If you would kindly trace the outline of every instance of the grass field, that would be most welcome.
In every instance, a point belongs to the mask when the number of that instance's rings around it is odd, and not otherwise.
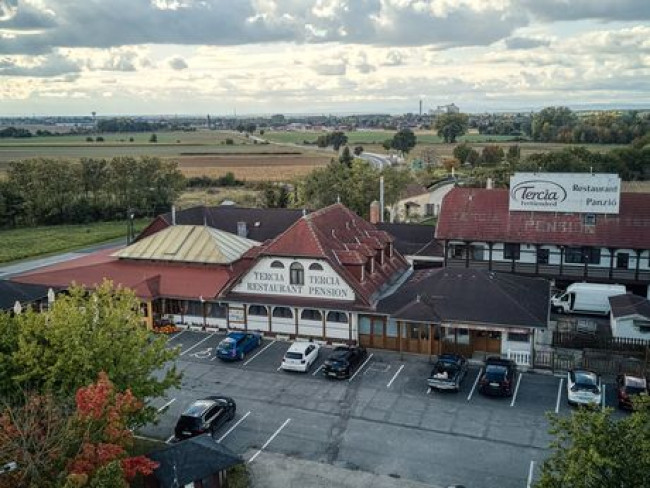
[[[243,187],[226,187],[222,188],[200,189],[189,189],[183,192],[175,202],[177,209],[185,209],[200,205],[213,206],[220,205],[223,201],[228,200],[235,202],[238,206],[254,207],[258,205],[258,200],[260,196],[260,191],[250,189]]]
[[[3,244],[0,248],[0,263],[15,261],[32,257],[75,250],[87,246],[120,238],[126,239],[126,222],[122,221],[115,222],[103,222],[84,225],[69,225],[34,227],[6,230],[0,231],[0,240]],[[135,221],[136,232],[140,231],[149,223],[149,219],[140,219]]]
[[[271,141],[281,143],[286,143],[301,144],[305,141],[315,142],[319,135],[327,134],[326,132],[308,131],[275,131],[273,132],[266,132],[262,137]],[[374,144],[381,145],[385,140],[393,137],[396,131],[383,131],[356,131],[346,132],[349,144],[353,145],[360,144],[365,144],[370,145]],[[469,134],[458,138],[460,142],[464,141],[471,142],[500,142],[512,140],[512,136],[486,136],[478,134]],[[442,143],[443,139],[434,132],[430,131],[415,131],[418,142],[424,144],[435,144]]]

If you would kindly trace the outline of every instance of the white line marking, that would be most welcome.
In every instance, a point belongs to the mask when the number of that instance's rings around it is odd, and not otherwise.
[[[534,469],[535,462],[532,459],[529,466],[529,469],[527,481],[527,488],[531,488],[532,486],[533,477]]]
[[[557,401],[556,404],[555,413],[558,414],[559,412],[560,405],[562,392],[562,389],[564,378],[561,378],[560,381],[558,389]]]
[[[602,407],[601,405],[602,410],[604,410],[606,406],[606,385],[602,385]]]
[[[402,370],[403,369],[405,365],[401,365],[397,372],[394,375],[387,385],[387,388],[390,388],[392,384],[396,378]]]
[[[312,372],[312,376],[316,376],[319,371],[324,367],[324,364],[321,364],[314,372],[313,374]]]
[[[280,365],[276,370],[276,371],[280,371],[278,370],[282,369],[282,362]]]
[[[522,377],[522,373],[519,373],[519,375],[513,396],[510,406],[513,407],[514,407],[516,400],[518,392]]]
[[[288,418],[282,425],[281,427],[276,430],[276,431],[266,442],[251,458],[247,463],[248,464],[253,462],[256,458],[273,440],[280,432],[290,421],[292,419]]]
[[[186,350],[180,353],[180,356],[182,356],[186,354],[201,344],[214,336],[215,334],[213,333],[203,339]]]
[[[176,437],[174,435],[171,436],[164,442],[168,444]]]
[[[160,413],[168,407],[173,403],[175,402],[176,398],[172,398],[172,399],[157,410],[157,413]]]
[[[429,395],[431,393],[432,389],[433,388],[429,387],[428,386],[426,394]]]
[[[257,357],[261,354],[267,349],[273,345],[276,341],[277,340],[273,340],[272,342],[267,345],[256,354],[249,359],[245,362],[242,364],[245,366],[247,365]]]
[[[159,439],[157,439],[152,437],[144,436],[136,434],[133,434],[133,437],[136,438],[145,440],[150,441],[159,442],[163,442]]]
[[[482,373],[482,368],[481,368],[478,373],[476,377],[475,381],[469,394],[467,398],[467,401],[470,401],[473,394],[477,385],[479,380]]]
[[[251,412],[249,411],[240,419],[225,433],[217,440],[217,443],[221,443],[223,439],[227,436],[238,426],[249,416]]]
[[[348,381],[351,382],[356,376],[365,366],[371,359],[373,357],[374,353],[371,353],[368,357],[364,362],[357,370],[349,379]]]
[[[168,339],[168,342],[175,339],[179,337],[186,332],[187,332],[188,329],[184,329],[179,332],[178,332],[172,336],[171,335]]]

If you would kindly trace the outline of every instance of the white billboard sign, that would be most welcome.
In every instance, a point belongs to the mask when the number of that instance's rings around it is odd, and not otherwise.
[[[567,212],[578,213],[611,214],[619,214],[621,179],[615,174],[563,173],[516,173],[510,178],[509,211]]]

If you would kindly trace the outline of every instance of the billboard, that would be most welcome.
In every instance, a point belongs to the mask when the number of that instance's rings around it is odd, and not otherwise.
[[[568,212],[574,213],[619,214],[621,180],[617,174],[561,173],[515,173],[510,179],[509,204],[509,211]]]

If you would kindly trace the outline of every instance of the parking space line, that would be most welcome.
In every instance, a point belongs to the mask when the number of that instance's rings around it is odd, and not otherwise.
[[[276,371],[280,371],[281,368],[282,370],[282,363],[281,363],[276,370]]]
[[[173,435],[169,437],[165,442],[167,444],[169,444],[175,437],[175,435]]]
[[[606,406],[606,385],[602,385],[602,398],[601,396],[602,404],[601,409],[604,410]]]
[[[516,400],[518,392],[522,377],[522,373],[520,371],[519,375],[513,396],[510,406],[513,407],[514,407]]]
[[[182,331],[178,332],[175,334],[169,337],[168,338],[168,342],[175,339],[179,337],[184,333],[187,332],[188,329],[183,329]]]
[[[292,419],[288,418],[276,431],[266,442],[247,462],[247,464],[252,463],[256,458],[273,440],[280,432],[290,421]]]
[[[527,481],[527,488],[531,488],[532,486],[533,477],[534,469],[535,462],[532,459],[529,466],[529,469]]]
[[[481,368],[478,373],[476,377],[475,381],[469,394],[467,398],[467,401],[470,401],[473,394],[477,385],[479,380],[482,373],[482,368]]]
[[[371,359],[373,357],[374,353],[371,353],[368,357],[364,362],[357,370],[349,379],[348,382],[351,382],[356,376],[365,366]]]
[[[227,436],[238,426],[250,415],[251,411],[249,411],[240,419],[225,433],[217,440],[217,443],[221,443],[223,439]]]
[[[180,356],[182,356],[186,354],[204,342],[211,338],[216,334],[214,333],[213,333],[208,336],[192,346],[186,350],[180,353]]]
[[[432,389],[431,387],[428,387],[426,393],[428,395],[431,393]]]
[[[558,392],[556,404],[555,413],[558,414],[559,412],[560,405],[561,399],[562,389],[564,378],[561,378],[560,381],[558,388]]]
[[[324,367],[324,363],[320,365],[312,374],[312,376],[316,376],[319,371]]]
[[[249,359],[245,362],[242,364],[245,366],[247,365],[257,357],[261,354],[267,349],[273,345],[276,341],[277,340],[273,340],[272,342],[267,345],[256,354]]]
[[[160,413],[168,407],[173,403],[175,402],[176,398],[172,398],[172,399],[157,410],[157,413]]]
[[[400,373],[401,372],[405,365],[403,363],[398,370],[391,379],[387,385],[387,388],[390,388],[392,384],[396,378]]]

